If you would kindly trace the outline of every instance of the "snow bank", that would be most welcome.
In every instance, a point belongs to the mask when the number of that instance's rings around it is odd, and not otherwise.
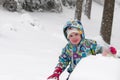
[[[88,79],[93,80],[120,80],[119,73],[120,75],[120,68],[119,70],[120,64],[120,60],[118,59],[116,59],[112,57],[103,57],[100,55],[96,55],[98,56],[90,56],[81,60],[81,61],[77,66],[73,72],[70,77],[70,80],[90,80]]]

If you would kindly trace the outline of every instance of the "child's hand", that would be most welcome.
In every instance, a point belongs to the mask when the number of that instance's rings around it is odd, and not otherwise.
[[[112,47],[109,47],[110,52],[114,55],[116,55],[117,51],[115,48],[111,46]]]
[[[115,57],[117,52],[117,51],[114,47],[110,46],[108,49],[104,48],[103,51],[102,55],[105,56],[111,56]]]
[[[47,78],[49,79],[47,80],[59,80],[59,74],[55,73],[53,74]]]
[[[62,72],[62,69],[59,67],[57,67],[52,75],[47,78],[48,80],[52,79],[57,80],[59,80],[59,77]]]
[[[58,80],[56,79],[47,79],[50,80]]]

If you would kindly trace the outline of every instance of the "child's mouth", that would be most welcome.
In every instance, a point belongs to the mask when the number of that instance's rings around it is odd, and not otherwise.
[[[72,41],[75,43],[78,42],[78,39],[76,39]]]

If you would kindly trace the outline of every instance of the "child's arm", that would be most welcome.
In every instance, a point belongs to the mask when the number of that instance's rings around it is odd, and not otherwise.
[[[97,44],[98,43],[94,40],[90,40],[89,38],[88,42],[89,40],[90,48],[90,54],[94,55],[99,54],[101,54],[103,51],[102,46]]]
[[[114,48],[116,47],[108,46],[102,46],[98,44],[97,43],[96,41],[92,41],[91,45],[92,43],[91,48],[91,50],[95,51],[92,53],[97,54],[101,54],[100,53],[104,56],[109,56],[107,55],[111,56],[115,56],[117,52],[118,51]],[[96,53],[94,53],[94,52],[95,52]]]
[[[112,46],[107,46],[109,47],[103,47],[103,50],[102,55],[105,56],[111,56],[115,57],[117,52],[116,48]]]
[[[59,77],[64,70],[65,70],[68,65],[70,61],[70,56],[68,54],[67,56],[66,49],[65,47],[62,51],[62,53],[59,57],[59,61],[56,67],[55,68],[55,69],[52,75],[47,78],[50,79],[57,78],[55,79],[59,80]]]

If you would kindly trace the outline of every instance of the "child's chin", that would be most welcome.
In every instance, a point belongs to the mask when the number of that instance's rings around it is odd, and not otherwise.
[[[79,41],[74,41],[72,42],[74,45],[78,45],[79,43]]]
[[[74,45],[78,45],[78,43],[71,43]]]

